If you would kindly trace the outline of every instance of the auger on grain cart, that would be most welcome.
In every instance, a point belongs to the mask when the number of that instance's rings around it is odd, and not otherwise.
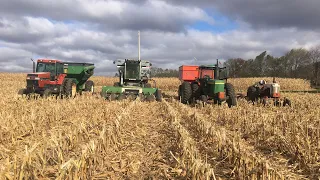
[[[179,78],[182,83],[179,87],[178,91],[178,95],[182,103],[186,104],[194,102],[198,100],[205,102],[209,100],[213,100],[215,105],[216,104],[222,105],[222,102],[226,102],[230,108],[237,105],[237,101],[234,88],[232,84],[227,82],[228,75],[226,67],[219,67],[218,65],[219,63],[217,59],[217,64],[215,65],[188,66],[184,65],[179,67]]]
[[[247,88],[247,100],[252,102],[253,104],[261,102],[259,103],[262,103],[264,105],[268,104],[271,99],[273,101],[273,105],[278,106],[282,106],[280,105],[287,106],[285,105],[291,106],[291,102],[288,98],[284,97],[282,100],[280,90],[280,84],[275,81],[275,78],[273,78],[273,82],[271,83],[267,83],[266,81],[262,80]]]
[[[35,66],[35,62],[33,62],[33,73],[27,74],[26,81],[27,83],[26,88],[19,90],[18,94],[23,95],[28,95],[33,93],[41,95],[39,96],[47,97],[53,95],[59,95],[69,97],[74,97],[78,93],[82,93],[83,91],[94,92],[94,84],[92,80],[87,80],[93,75],[95,66],[93,65],[95,64],[87,63],[63,62],[59,60],[43,59],[38,59],[36,67]]]
[[[131,59],[119,60],[113,62],[117,65],[119,76],[119,82],[117,82],[112,86],[102,86],[101,96],[106,99],[111,100],[118,100],[129,99],[133,100],[138,97],[142,100],[152,101],[156,100],[161,102],[162,98],[161,90],[155,87],[153,89],[148,81],[153,81],[155,86],[157,85],[154,80],[150,79],[151,69],[152,64],[148,61],[142,60],[140,58],[140,31],[138,34],[138,60]]]
[[[162,97],[160,89],[156,88],[152,88],[150,82],[149,84],[150,78],[150,69],[152,64],[148,61],[124,59],[126,60],[118,60],[113,63],[117,65],[119,76],[119,82],[117,82],[112,86],[102,86],[101,96],[107,99],[112,100],[118,100],[129,99],[134,100],[139,96],[140,100],[155,101],[153,100],[161,101]]]

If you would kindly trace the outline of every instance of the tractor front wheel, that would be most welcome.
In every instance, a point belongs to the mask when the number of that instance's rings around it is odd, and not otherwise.
[[[72,79],[66,79],[64,86],[64,95],[69,98],[72,98],[76,96],[77,91],[77,87],[76,82]]]
[[[233,107],[231,106],[236,106],[237,104],[236,96],[235,92],[234,87],[231,83],[226,83],[225,85],[225,89],[227,98],[226,102],[227,102],[229,108]]]
[[[183,82],[181,85],[181,102],[184,104],[186,104],[190,102],[192,95],[192,89],[190,83],[186,82]]]

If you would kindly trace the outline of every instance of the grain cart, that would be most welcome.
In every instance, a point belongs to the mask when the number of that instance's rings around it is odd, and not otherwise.
[[[76,93],[80,93],[84,91],[94,92],[94,84],[92,80],[87,80],[94,74],[94,64],[86,63],[63,62],[59,60],[43,59],[38,59],[36,67],[35,69],[35,62],[33,62],[33,73],[27,74],[26,80],[27,84],[26,88],[19,90],[18,94],[23,95],[29,95],[33,93],[46,97],[50,96],[54,94],[69,97],[75,97]]]
[[[253,104],[261,102],[264,106],[265,105],[271,100],[272,100],[274,105],[277,106],[282,106],[280,105],[287,106],[285,105],[291,106],[291,102],[288,98],[284,97],[283,99],[281,98],[280,85],[280,84],[275,81],[275,78],[273,78],[273,82],[271,83],[267,83],[263,80],[247,88],[247,100],[252,102]]]
[[[120,100],[127,99],[134,100],[139,96],[140,100],[155,101],[153,100],[161,101],[162,97],[160,89],[156,88],[152,88],[150,82],[149,84],[150,78],[150,69],[152,64],[148,61],[138,60],[124,59],[126,60],[118,60],[113,63],[117,65],[119,76],[119,82],[117,82],[112,86],[102,86],[101,96],[107,99],[112,100]]]
[[[182,83],[179,87],[178,91],[178,95],[182,103],[186,104],[196,102],[194,101],[200,100],[206,102],[209,100],[213,100],[214,103],[221,105],[222,102],[226,101],[229,107],[236,106],[237,102],[235,93],[233,85],[231,83],[227,83],[227,71],[225,67],[219,67],[218,64],[218,59],[216,65],[187,66],[185,65],[179,67],[179,78]]]

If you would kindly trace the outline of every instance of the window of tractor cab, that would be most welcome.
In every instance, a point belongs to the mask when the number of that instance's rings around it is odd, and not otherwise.
[[[135,63],[127,63],[126,66],[126,70],[125,79],[139,79],[140,68],[139,64]]]
[[[56,73],[56,69],[57,67],[57,74],[63,73],[63,64],[61,63],[43,63],[39,62],[37,65],[36,73],[37,72],[49,72],[53,74],[55,74]]]
[[[208,76],[211,78],[214,78],[214,70],[212,69],[201,69],[201,78],[205,78],[203,77]]]
[[[41,62],[37,64],[37,68],[36,71],[39,72],[55,72],[55,64],[53,63],[41,63]]]

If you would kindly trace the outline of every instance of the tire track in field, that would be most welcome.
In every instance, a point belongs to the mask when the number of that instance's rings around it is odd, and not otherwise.
[[[171,125],[173,126],[174,130],[178,132],[180,141],[180,144],[182,152],[181,162],[178,163],[184,164],[187,170],[191,175],[192,179],[213,179],[215,180],[215,174],[211,166],[212,165],[201,159],[201,156],[199,156],[199,151],[197,148],[196,143],[188,131],[180,122],[180,112],[177,112],[168,102],[164,101],[168,113],[171,117]]]
[[[183,169],[176,166],[176,161],[170,152],[176,152],[178,148],[176,136],[173,129],[171,127],[168,114],[162,103],[154,102],[144,102],[134,101],[132,105],[131,103],[123,112],[119,114],[114,127],[116,127],[118,140],[116,146],[113,150],[112,154],[108,156],[111,164],[109,165],[112,169],[111,171],[113,176],[108,176],[112,178],[119,177],[122,179],[148,179],[152,178],[159,179],[172,179],[183,178]]]
[[[172,105],[177,108],[179,112],[187,112],[182,114],[182,118],[184,121],[180,123],[188,130],[193,138],[198,142],[197,145],[203,157],[207,157],[209,154],[208,162],[216,166],[215,169],[216,175],[221,177],[225,174],[229,175],[224,177],[229,179],[232,177],[243,179],[250,177],[253,178],[271,179],[278,178],[285,178],[303,179],[303,177],[295,173],[293,173],[291,169],[280,164],[276,161],[269,161],[267,157],[253,146],[246,142],[233,132],[227,129],[217,129],[215,125],[205,119],[202,113],[198,112],[199,109],[192,108],[182,104],[175,100]],[[225,169],[226,165],[229,169]]]

